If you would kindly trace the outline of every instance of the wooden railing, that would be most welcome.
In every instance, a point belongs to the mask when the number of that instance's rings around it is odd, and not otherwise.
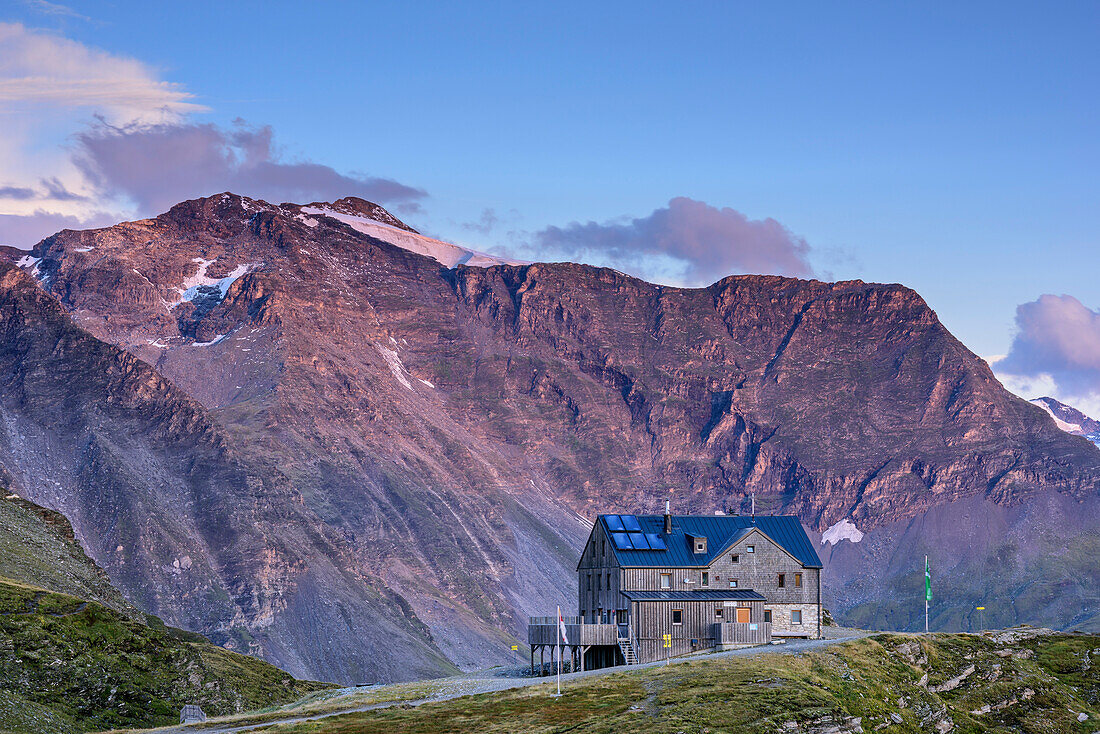
[[[589,624],[582,621],[577,617],[565,618],[566,634],[570,645],[605,645],[618,646],[617,626],[613,624]],[[558,628],[557,619],[553,617],[531,617],[528,628],[528,645],[555,645],[558,640]]]
[[[715,643],[719,645],[728,644],[768,644],[771,640],[771,622],[752,623],[738,622],[723,622],[715,624]]]

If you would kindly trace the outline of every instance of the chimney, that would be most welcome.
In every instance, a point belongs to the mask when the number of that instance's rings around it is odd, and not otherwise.
[[[671,535],[672,531],[672,523],[670,511],[670,502],[666,500],[666,507],[664,517],[664,533],[667,535]]]

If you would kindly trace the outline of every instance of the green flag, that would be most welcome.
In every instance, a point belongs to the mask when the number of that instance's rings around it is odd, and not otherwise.
[[[926,557],[925,578],[925,583],[926,601],[932,601],[932,593],[930,572],[927,559]]]

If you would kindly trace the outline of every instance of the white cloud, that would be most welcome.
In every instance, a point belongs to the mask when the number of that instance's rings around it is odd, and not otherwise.
[[[1053,397],[1093,417],[1100,418],[1100,311],[1093,310],[1072,296],[1045,294],[1035,301],[1019,305],[1017,309],[1013,342],[1007,355],[987,360],[1003,384],[1011,391],[1028,399],[1045,396]]]
[[[46,107],[61,109],[81,108],[95,111],[118,123],[144,122],[153,123],[179,119],[186,114],[207,109],[194,101],[194,95],[177,85],[160,79],[152,68],[138,60],[116,55],[46,32],[28,28],[19,23],[0,23],[0,108],[6,111]]]

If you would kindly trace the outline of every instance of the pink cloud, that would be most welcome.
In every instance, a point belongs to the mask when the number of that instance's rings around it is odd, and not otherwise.
[[[1100,313],[1089,308],[1072,296],[1047,294],[1034,301],[1017,306],[1016,333],[1008,355],[994,364],[996,370],[1005,374],[1035,377],[1048,374],[1065,395],[1080,396],[1100,393]]]
[[[269,126],[253,127],[239,121],[229,130],[212,124],[166,124],[113,126],[102,123],[76,136],[77,151],[73,159],[95,189],[106,197],[124,197],[134,202],[143,214],[159,213],[183,200],[227,190],[272,202],[330,200],[352,195],[386,204],[413,205],[427,195],[424,191],[387,178],[341,174],[330,167],[308,161],[286,161],[273,144],[273,131]]]
[[[546,259],[547,254],[583,261],[597,261],[648,277],[660,279],[679,269],[678,279],[687,285],[705,285],[732,273],[760,273],[810,276],[813,270],[807,259],[810,248],[804,239],[795,235],[774,219],[753,220],[731,208],[719,208],[685,197],[677,197],[645,217],[625,221],[573,223],[563,227],[551,226],[537,233],[532,244],[539,259]]]

